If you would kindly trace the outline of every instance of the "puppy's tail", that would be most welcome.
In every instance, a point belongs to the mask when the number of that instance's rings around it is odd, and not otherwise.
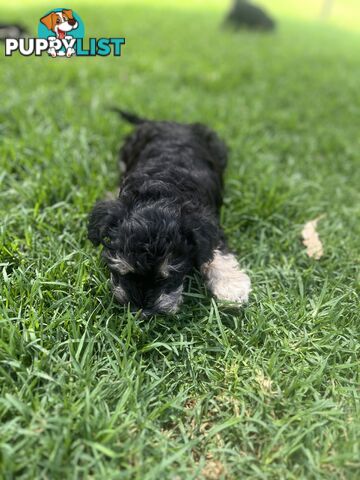
[[[130,112],[124,111],[117,107],[111,107],[110,110],[113,111],[118,114],[124,119],[130,123],[136,125],[137,125],[148,122],[149,120],[140,117]]]

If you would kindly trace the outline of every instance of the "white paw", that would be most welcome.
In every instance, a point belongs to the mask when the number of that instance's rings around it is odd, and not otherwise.
[[[208,287],[218,300],[242,304],[247,302],[251,288],[251,281],[247,274],[241,271],[238,263],[234,255],[230,253],[224,253],[218,250],[215,250],[214,257],[212,261],[202,266],[201,270],[205,278]]]
[[[219,301],[220,300],[238,303],[244,303],[248,302],[249,294],[251,290],[251,282],[249,276],[239,270],[237,278],[225,279],[219,282],[214,285],[213,293]]]
[[[66,52],[66,55],[68,58],[74,55],[75,55],[75,49],[73,48],[68,48]]]

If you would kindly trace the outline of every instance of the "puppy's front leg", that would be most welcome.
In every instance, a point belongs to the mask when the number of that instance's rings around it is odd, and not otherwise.
[[[66,51],[66,57],[70,58],[71,56],[75,55],[75,50],[76,49],[72,48],[69,47]]]
[[[214,294],[217,299],[241,304],[247,302],[249,294],[251,290],[251,282],[249,277],[241,269],[235,257],[232,253],[226,252],[220,249],[215,249],[214,252],[213,259],[201,266],[201,272],[210,291]]]

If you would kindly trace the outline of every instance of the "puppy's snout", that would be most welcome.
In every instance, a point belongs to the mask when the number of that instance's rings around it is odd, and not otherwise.
[[[144,318],[148,318],[155,315],[173,315],[177,312],[177,308],[175,309],[170,310],[164,309],[162,310],[154,308],[152,309],[148,309],[142,310],[141,315]]]
[[[69,19],[68,21],[69,25],[74,26],[76,24],[76,20],[74,19]]]
[[[131,313],[134,315],[139,313],[140,310],[140,317],[144,319],[148,318],[158,313],[150,309],[145,309],[137,308],[133,307],[135,308],[131,308]]]

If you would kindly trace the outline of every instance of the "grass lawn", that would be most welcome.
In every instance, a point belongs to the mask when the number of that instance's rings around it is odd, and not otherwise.
[[[0,478],[9,479],[256,479],[356,479],[360,470],[359,333],[359,249],[360,37],[355,28],[360,9],[353,0],[335,0],[336,16],[320,22],[317,8],[309,12],[301,2],[263,1],[280,22],[276,34],[230,33],[218,29],[228,4],[214,0],[135,1],[90,3],[83,0],[68,4],[84,19],[87,36],[127,36],[122,57],[57,59],[14,56],[0,59]],[[222,221],[231,246],[252,278],[253,290],[249,304],[238,312],[228,311],[213,301],[196,275],[190,279],[182,311],[173,318],[138,319],[113,301],[98,251],[86,239],[87,216],[94,202],[117,187],[116,151],[130,128],[105,108],[114,104],[154,119],[205,122],[218,131],[231,148]],[[51,8],[48,3],[16,1],[0,6],[0,20],[23,20],[35,35],[38,19]],[[299,238],[303,223],[324,214],[318,228],[326,251],[320,262],[308,258]]]

